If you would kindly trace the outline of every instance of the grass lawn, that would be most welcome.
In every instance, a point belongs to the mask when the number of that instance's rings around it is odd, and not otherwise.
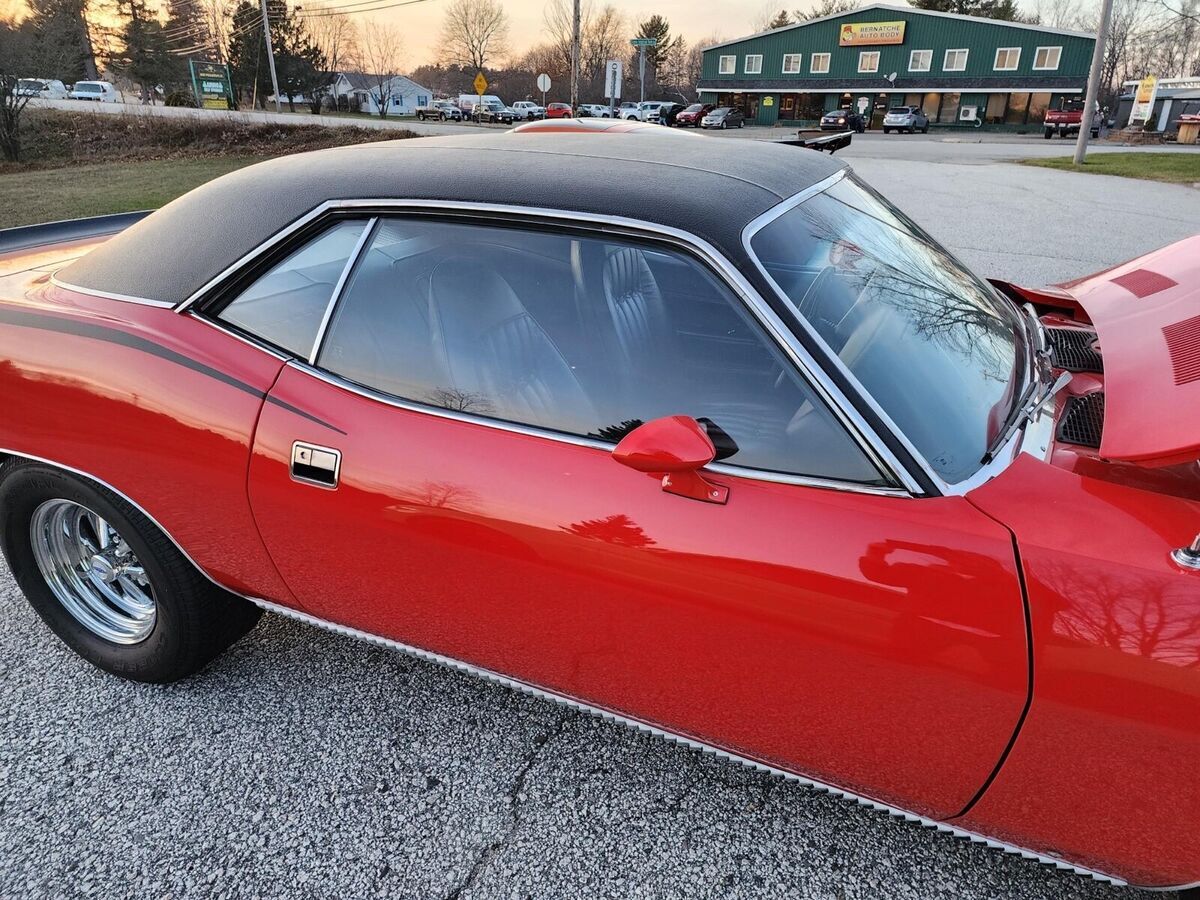
[[[56,169],[12,171],[0,175],[0,228],[160,207],[176,197],[209,180],[260,160],[257,155],[211,158],[191,158],[75,165]]]
[[[1071,157],[1058,158],[1026,159],[1019,160],[1023,164],[1063,170],[1112,175],[1166,182],[1191,184],[1200,183],[1200,151],[1191,152],[1156,153],[1108,152],[1089,154],[1083,166],[1075,166]]]

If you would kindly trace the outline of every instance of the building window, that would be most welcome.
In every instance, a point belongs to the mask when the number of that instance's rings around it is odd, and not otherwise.
[[[999,71],[1013,71],[1018,69],[1021,52],[1021,48],[1017,47],[1009,48],[997,48],[994,63],[994,70]]]
[[[1033,68],[1035,70],[1058,70],[1060,61],[1062,46],[1044,46],[1037,48]]]
[[[932,59],[932,50],[911,50],[908,68],[909,72],[926,72],[930,71]]]
[[[762,70],[762,64],[763,56],[760,54],[751,55],[747,54],[744,59],[744,74],[760,74]]]
[[[958,117],[961,95],[958,93],[944,93],[942,99],[942,101],[937,120],[939,123],[952,124],[956,122]]]
[[[1001,124],[1004,120],[1008,97],[1006,94],[991,94],[988,98],[985,114],[985,122],[992,124]]]
[[[879,51],[864,51],[859,53],[858,70],[859,73],[874,73],[879,71],[879,59],[880,55]]]
[[[830,53],[813,53],[810,57],[810,73],[815,74],[828,74],[830,65]]]
[[[734,74],[736,69],[736,56],[730,55],[723,55],[719,57],[719,74],[724,75]]]
[[[802,54],[794,53],[796,54],[785,54],[783,58],[782,74],[798,74],[801,70],[801,64]]]
[[[1014,93],[1010,95],[1007,109],[1005,115],[1005,123],[1018,125],[1024,124],[1030,96],[1028,93]]]
[[[1050,93],[1033,93],[1030,97],[1027,120],[1029,122],[1038,123],[1042,122],[1049,107],[1051,97]]]
[[[961,71],[965,71],[967,65],[968,53],[968,49],[952,49],[945,51],[943,66],[943,70],[948,72]]]

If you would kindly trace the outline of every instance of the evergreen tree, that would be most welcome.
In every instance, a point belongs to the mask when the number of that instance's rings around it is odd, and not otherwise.
[[[786,10],[781,9],[768,24],[768,29],[773,30],[786,27],[792,24],[792,20]]]
[[[121,0],[119,7],[124,23],[119,33],[123,47],[109,61],[109,66],[139,85],[143,103],[154,101],[156,86],[172,82],[174,73],[175,61],[169,52],[163,27],[157,16],[150,10],[144,0]]]
[[[227,50],[227,59],[234,88],[234,94],[240,105],[243,100],[251,105],[265,106],[265,101],[271,92],[270,80],[259,4],[248,0],[239,0],[232,15],[231,34]]]
[[[34,44],[34,57],[52,62],[56,67],[52,74],[68,83],[78,80],[93,80],[97,78],[97,67],[86,17],[88,0],[28,0],[29,14],[27,21]]]
[[[1019,17],[1019,11],[1014,0],[909,0],[910,4],[918,9],[959,14],[1006,21],[1016,21]]]

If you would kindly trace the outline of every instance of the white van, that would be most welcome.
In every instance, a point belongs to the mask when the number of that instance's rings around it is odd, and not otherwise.
[[[480,101],[480,96],[476,94],[461,94],[457,101],[458,107],[466,114],[470,113]],[[505,108],[506,106],[498,96],[485,94],[482,97],[482,102],[485,108],[492,107],[498,107]]]
[[[71,99],[89,100],[99,102],[118,102],[118,94],[114,86],[110,83],[102,81],[79,81],[74,84],[69,95]]]

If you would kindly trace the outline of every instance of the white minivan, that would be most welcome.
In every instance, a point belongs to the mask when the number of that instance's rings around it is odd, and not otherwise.
[[[68,96],[73,99],[87,100],[101,102],[118,102],[118,94],[114,86],[110,83],[102,81],[79,81],[74,84]]]

